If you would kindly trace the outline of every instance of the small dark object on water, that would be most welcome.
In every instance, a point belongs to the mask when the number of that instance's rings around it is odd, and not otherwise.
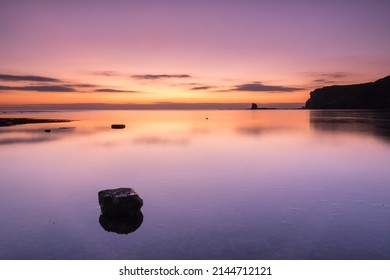
[[[45,129],[44,132],[49,133],[52,131],[49,129]]]
[[[251,110],[255,110],[259,109],[256,103],[252,103],[251,106]]]
[[[98,199],[101,210],[102,215],[109,217],[130,217],[134,215],[134,213],[139,211],[143,205],[143,201],[135,191],[131,188],[119,188],[115,189],[108,189],[99,191],[98,195]]]
[[[206,120],[208,120],[208,117],[206,117]]]
[[[111,127],[113,129],[124,129],[125,128],[125,124],[112,124]]]

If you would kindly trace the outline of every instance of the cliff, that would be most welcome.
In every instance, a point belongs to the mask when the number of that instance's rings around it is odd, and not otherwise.
[[[338,86],[330,86],[316,89],[310,93],[310,97],[307,101],[305,107],[307,109],[390,109],[390,75],[384,78],[373,82],[361,84]]]

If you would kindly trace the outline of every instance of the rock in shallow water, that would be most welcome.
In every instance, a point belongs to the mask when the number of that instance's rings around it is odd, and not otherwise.
[[[125,124],[112,124],[111,127],[113,129],[124,129],[126,127]]]
[[[115,189],[111,189],[103,190],[98,193],[98,199],[101,210],[102,215],[109,217],[122,217],[133,216],[135,212],[139,212],[143,205],[143,201],[135,191],[131,188],[119,188]]]

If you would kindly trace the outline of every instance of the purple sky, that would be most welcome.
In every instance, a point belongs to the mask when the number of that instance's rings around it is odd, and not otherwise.
[[[36,1],[0,0],[0,86],[1,104],[82,103],[126,103],[139,104],[164,102],[181,103],[304,103],[313,88],[329,85],[372,81],[390,75],[390,1],[263,1],[259,0],[191,1]],[[38,76],[58,80],[54,82],[22,78],[26,76]]]

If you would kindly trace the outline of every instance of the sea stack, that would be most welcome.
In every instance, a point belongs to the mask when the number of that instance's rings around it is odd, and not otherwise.
[[[251,106],[251,110],[257,110],[258,108],[258,107],[256,103],[252,103]]]

